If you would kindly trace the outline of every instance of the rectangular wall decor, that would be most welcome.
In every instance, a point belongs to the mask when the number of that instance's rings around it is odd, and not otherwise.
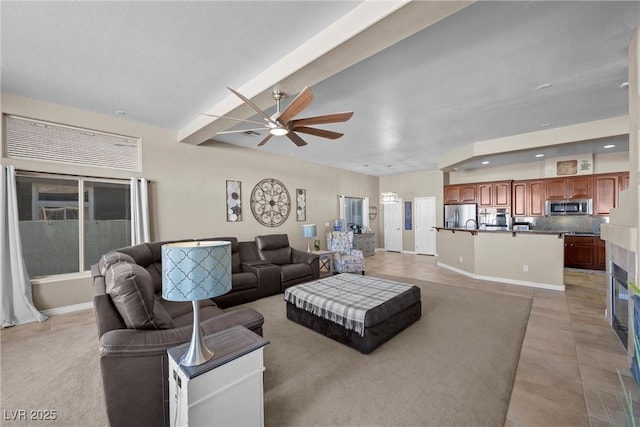
[[[306,189],[296,189],[296,221],[306,221]]]
[[[231,222],[235,222],[242,221],[241,198],[241,181],[227,180],[226,183],[226,195],[227,217],[227,221]]]

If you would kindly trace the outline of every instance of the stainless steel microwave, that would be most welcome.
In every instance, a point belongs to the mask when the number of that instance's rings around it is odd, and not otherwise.
[[[572,200],[566,200],[562,201],[550,200],[546,200],[546,215],[592,215],[592,199],[576,199]]]

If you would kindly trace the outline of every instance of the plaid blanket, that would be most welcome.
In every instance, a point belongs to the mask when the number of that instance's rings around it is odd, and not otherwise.
[[[376,307],[411,288],[413,286],[388,280],[352,274],[345,273],[290,287],[285,290],[284,299],[298,307],[338,324],[363,336],[365,327],[364,323],[367,310]]]

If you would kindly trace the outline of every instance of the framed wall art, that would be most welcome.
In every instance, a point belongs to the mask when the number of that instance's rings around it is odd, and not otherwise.
[[[412,202],[410,201],[406,201],[405,204],[405,208],[404,229],[406,230],[412,230]]]
[[[242,221],[241,196],[241,182],[233,180],[226,180],[226,196],[227,218],[227,222],[235,222]]]
[[[250,208],[256,220],[261,224],[268,227],[277,227],[284,223],[288,217],[291,207],[290,195],[284,184],[276,179],[268,178],[260,181],[254,188],[251,194],[250,201]]]
[[[296,221],[306,221],[306,189],[296,189]]]

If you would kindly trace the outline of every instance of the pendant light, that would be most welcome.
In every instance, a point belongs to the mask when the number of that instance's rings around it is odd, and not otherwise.
[[[399,202],[399,198],[396,192],[382,192],[380,198],[380,203],[383,204],[390,204],[397,203]],[[387,168],[391,168],[391,164],[386,164]]]

